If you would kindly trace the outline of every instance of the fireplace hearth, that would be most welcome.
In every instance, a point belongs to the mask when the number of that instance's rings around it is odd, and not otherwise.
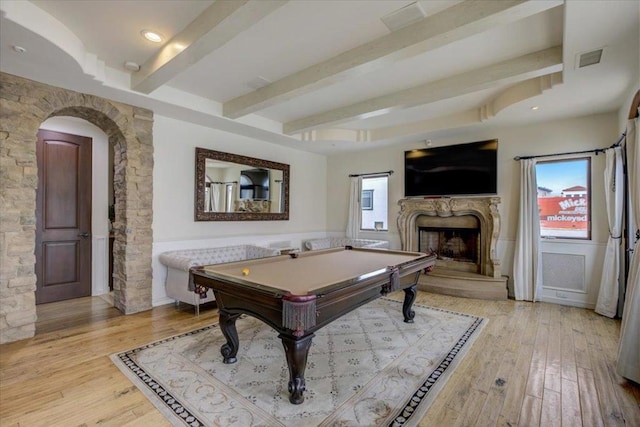
[[[419,282],[426,290],[460,296],[493,299],[507,299],[506,277],[501,276],[500,261],[496,255],[496,246],[500,231],[500,218],[497,206],[500,202],[500,197],[457,197],[449,198],[403,199],[399,201],[400,209],[398,224],[403,250],[426,252],[435,252],[438,257],[434,270],[428,276],[422,276]]]

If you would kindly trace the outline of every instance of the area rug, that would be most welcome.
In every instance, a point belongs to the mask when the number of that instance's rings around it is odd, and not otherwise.
[[[169,338],[111,356],[112,360],[170,421],[177,426],[316,426],[342,425],[357,426],[416,425],[487,321],[482,318],[414,304],[415,315],[413,324],[403,323],[402,302],[381,298],[357,309],[318,331],[312,342],[305,375],[307,389],[303,404],[294,405],[289,402],[287,389],[288,373],[283,347],[275,331],[260,321],[248,316],[241,317],[236,324],[240,341],[236,364],[223,364],[219,349],[225,340],[218,326],[214,325]]]

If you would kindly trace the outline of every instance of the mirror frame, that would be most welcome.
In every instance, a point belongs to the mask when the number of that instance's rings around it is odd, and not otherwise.
[[[290,166],[286,164],[245,156],[216,151],[198,147],[196,147],[195,162],[195,190],[194,199],[195,221],[256,221],[279,220],[289,220],[289,184]],[[211,159],[254,167],[281,170],[283,174],[284,212],[280,213],[254,212],[205,212],[204,207],[206,164],[206,159]]]

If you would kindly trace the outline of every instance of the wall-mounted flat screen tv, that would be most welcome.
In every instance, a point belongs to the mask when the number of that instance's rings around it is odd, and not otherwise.
[[[421,197],[468,195],[490,195],[497,194],[497,159],[498,139],[482,141],[456,145],[405,151],[405,197]]]

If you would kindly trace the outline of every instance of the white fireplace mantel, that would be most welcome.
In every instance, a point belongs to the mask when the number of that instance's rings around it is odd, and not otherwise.
[[[416,224],[417,218],[423,215],[430,216],[446,217],[472,215],[478,219],[480,224],[480,274],[495,278],[501,278],[500,260],[496,257],[496,247],[500,232],[500,216],[497,206],[500,202],[500,197],[454,197],[450,198],[423,199],[415,198],[402,199],[398,202],[400,210],[397,220],[403,250],[418,251],[418,228]]]

